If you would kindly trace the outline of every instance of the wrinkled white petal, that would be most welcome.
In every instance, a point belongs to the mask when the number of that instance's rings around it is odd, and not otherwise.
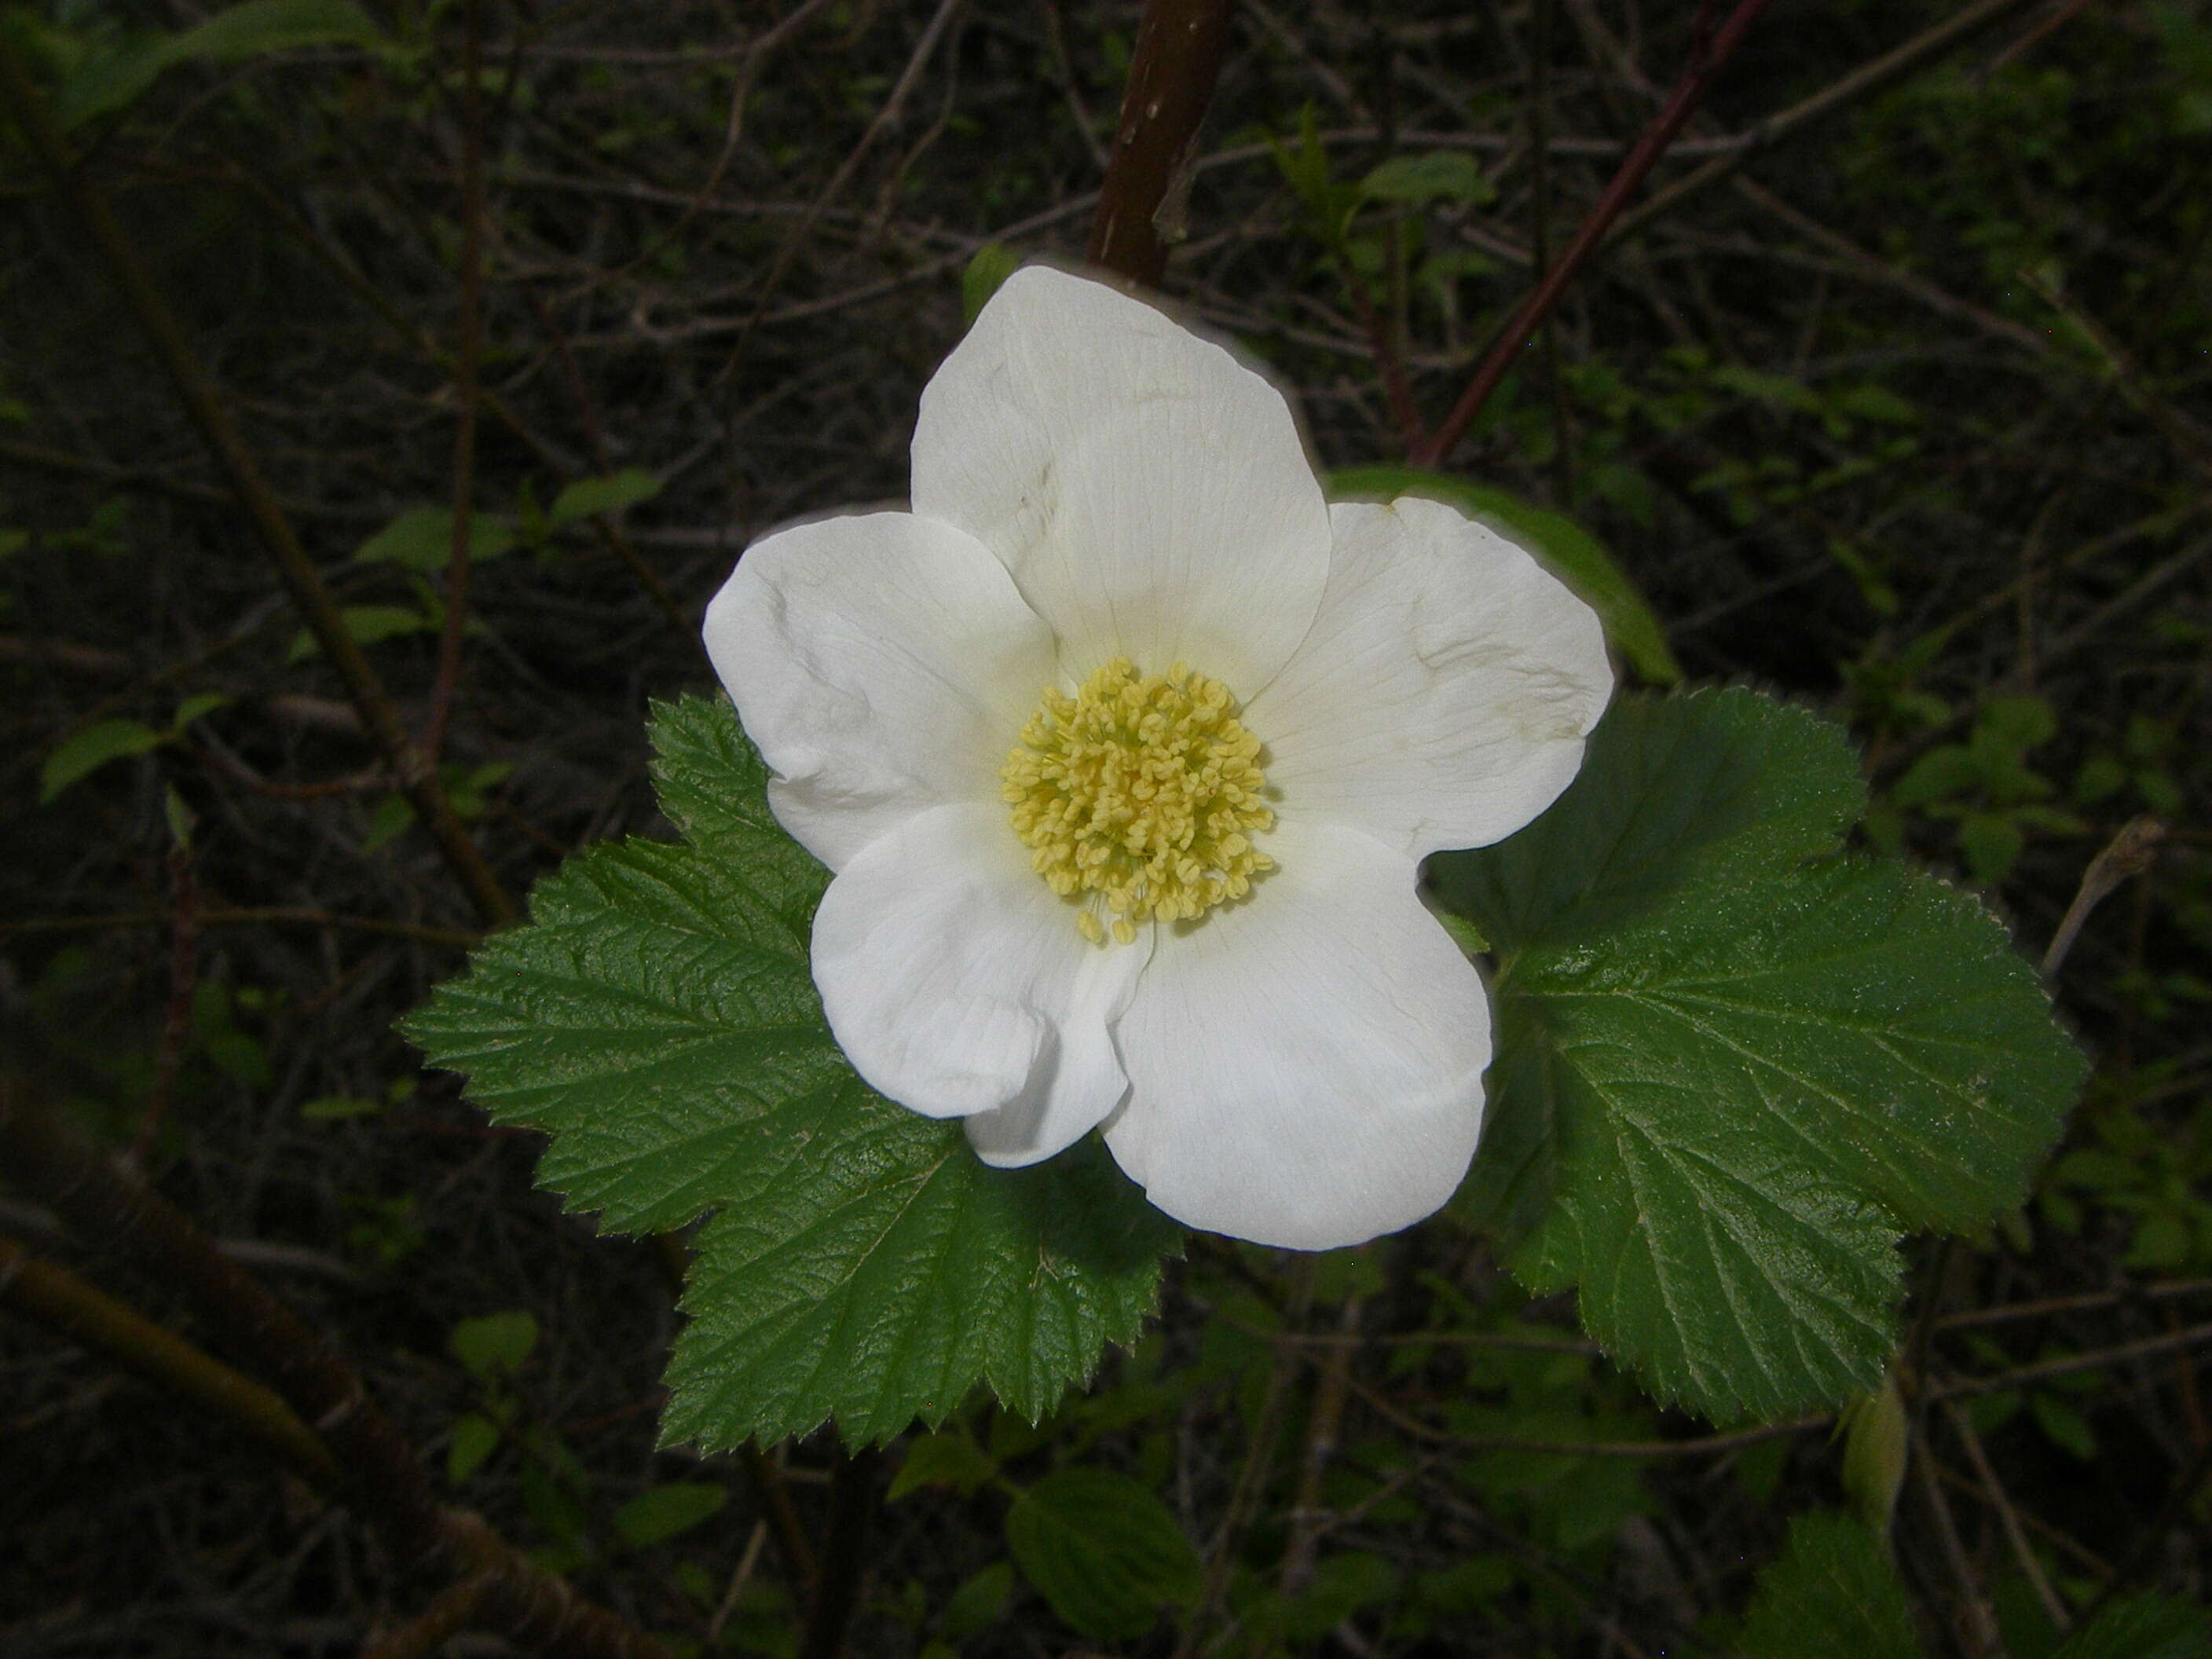
[[[988,1162],[1006,1166],[1030,1164],[1063,1150],[1114,1110],[1128,1089],[1108,1030],[1123,1010],[1149,953],[1145,943],[1108,951],[1086,943],[1075,930],[1073,908],[1051,893],[1036,874],[999,804],[945,805],[906,818],[869,843],[834,878],[818,908],[812,937],[812,969],[833,1035],[861,1077],[886,1097],[931,1117],[967,1117],[969,1139]]]
[[[1167,927],[1116,1033],[1131,1098],[1105,1133],[1116,1159],[1159,1208],[1188,1224],[1277,1246],[1316,1250],[1355,1243],[1413,1223],[1441,1206],[1465,1174],[1480,1128],[1491,1019],[1478,975],[1416,898],[1413,860],[1352,829],[1285,822],[1265,843],[1280,864],[1244,902],[1217,909],[1199,923]]]
[[[777,776],[769,799],[783,827],[832,870],[841,870],[872,841],[915,812],[948,801],[998,800],[1000,769],[1043,688],[1057,677],[1051,632],[1022,600],[1002,565],[974,539],[957,529],[903,513],[875,513],[822,519],[776,532],[750,547],[707,611],[706,647],[748,733]]]
[[[1248,699],[1288,658],[1313,617],[1328,573],[1330,535],[1325,501],[1282,394],[1221,346],[1191,334],[1158,311],[1104,284],[1035,265],[1010,276],[924,391],[912,452],[915,510],[969,530],[1002,558],[1027,599],[1062,640],[1061,668],[1074,683],[1118,653],[1152,673],[1183,660]]]
[[[1438,848],[1486,845],[1512,833],[1545,810],[1571,780],[1614,683],[1596,614],[1512,543],[1443,503],[1406,496],[1390,504],[1342,503],[1331,508],[1337,541],[1327,589],[1312,629],[1278,678],[1250,702],[1242,719],[1268,748],[1267,775],[1284,816],[1355,824],[1415,860]]]

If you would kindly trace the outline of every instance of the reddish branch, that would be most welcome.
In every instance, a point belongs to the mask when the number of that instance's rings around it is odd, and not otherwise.
[[[1145,285],[1157,288],[1164,271],[1169,239],[1162,221],[1176,214],[1194,155],[1197,136],[1223,66],[1233,0],[1147,0],[1133,51],[1130,74],[1087,253],[1091,263]]]
[[[1688,64],[1660,113],[1641,135],[1571,240],[1505,327],[1445,422],[1410,458],[1416,465],[1436,468],[1446,461],[1470,424],[1559,299],[1567,286],[1603,241],[1609,228],[1698,106],[1721,70],[1770,0],[1741,0],[1718,31],[1695,42]]]

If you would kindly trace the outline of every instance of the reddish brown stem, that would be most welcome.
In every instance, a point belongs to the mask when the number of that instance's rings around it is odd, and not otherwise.
[[[1170,237],[1160,221],[1176,213],[1194,155],[1198,133],[1222,70],[1233,0],[1148,0],[1141,19],[1128,80],[1088,251],[1090,263],[1146,286],[1158,287],[1164,272]]]
[[[1695,42],[1689,62],[1662,109],[1640,137],[1564,251],[1505,326],[1444,422],[1410,458],[1418,466],[1436,467],[1443,464],[1533,335],[1554,308],[1565,289],[1603,240],[1607,231],[1700,104],[1717,76],[1770,0],[1741,0],[1718,31]]]

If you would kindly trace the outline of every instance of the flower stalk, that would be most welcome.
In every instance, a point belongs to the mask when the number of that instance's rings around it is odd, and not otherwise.
[[[1149,0],[1141,20],[1121,109],[1088,250],[1089,263],[1147,287],[1159,286],[1187,187],[1199,131],[1223,68],[1233,0]]]

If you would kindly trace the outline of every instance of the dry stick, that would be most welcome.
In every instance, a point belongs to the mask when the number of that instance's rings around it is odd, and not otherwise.
[[[266,213],[327,270],[361,298],[397,336],[429,362],[451,373],[456,368],[447,354],[332,246],[317,228],[299,217],[266,183],[233,161],[233,177]],[[601,514],[590,520],[605,549],[615,554],[680,633],[690,637],[696,631],[691,621],[661,579],[627,538]],[[580,472],[574,462],[526,422],[494,389],[478,385],[475,401],[479,410],[499,422],[564,483]]]
[[[2148,872],[2154,860],[2157,848],[2166,834],[2166,825],[2155,817],[2145,814],[2128,821],[2087,866],[2075,896],[2060,923],[2040,963],[2040,971],[2046,979],[2057,975],[2081,929],[2094,909],[2127,878]]]
[[[323,1442],[296,1416],[281,1397],[58,1266],[45,1261],[9,1240],[0,1237],[0,1304],[145,1379],[225,1418],[251,1435],[289,1469],[325,1491],[339,1484],[343,1473]]]
[[[1984,1377],[1948,1379],[1925,1390],[1926,1398],[1940,1400],[2014,1389],[2030,1382],[2202,1345],[2212,1345],[2212,1322],[2094,1352],[2035,1363]]]
[[[437,1597],[415,1620],[363,1650],[361,1659],[434,1659],[449,1639],[474,1626],[493,1581],[487,1574],[463,1579]]]
[[[1698,106],[1717,76],[1770,0],[1739,0],[1735,9],[1716,33],[1694,44],[1689,62],[1662,109],[1639,137],[1559,259],[1511,318],[1442,426],[1412,458],[1416,465],[1435,468],[1444,462],[1536,330],[1550,314],[1568,284],[1601,244],[1606,234]]]
[[[471,555],[479,358],[481,348],[484,215],[481,0],[464,0],[463,78],[462,238],[459,277],[459,319],[454,362],[454,384],[459,407],[454,444],[452,526],[436,679],[422,747],[426,764],[434,769],[441,753],[459,680]]]
[[[1195,1659],[1208,1648],[1208,1632],[1225,1605],[1237,1540],[1258,1505],[1267,1480],[1282,1414],[1296,1363],[1287,1345],[1276,1345],[1261,1407],[1251,1425],[1251,1442],[1232,1490],[1222,1524],[1208,1555],[1202,1589],[1175,1650],[1174,1659]],[[1285,1324],[1292,1329],[1305,1319],[1312,1304],[1315,1258],[1304,1255],[1291,1270],[1295,1279]]]
[[[302,907],[229,908],[204,908],[196,915],[197,927],[292,925],[371,933],[470,951],[482,942],[483,933],[380,918],[343,915]],[[0,938],[29,934],[149,927],[167,925],[173,918],[163,912],[148,911],[111,915],[49,917],[0,922]]]
[[[0,94],[54,186],[68,201],[201,435],[328,659],[337,671],[394,775],[476,908],[486,921],[497,926],[517,919],[517,908],[451,807],[431,767],[410,737],[396,704],[346,626],[317,568],[265,481],[133,242],[98,188],[77,171],[76,163],[11,41],[0,31]]]
[[[1966,1450],[1979,1480],[1981,1496],[1996,1511],[2011,1551],[2054,1626],[2062,1632],[2071,1630],[2073,1620],[2065,1605],[2051,1583],[2022,1529],[2019,1516],[1990,1463],[1968,1414],[1953,1403],[1946,1401],[1942,1410]]]
[[[1835,1421],[1833,1413],[1817,1414],[1779,1423],[1679,1441],[1616,1441],[1558,1442],[1507,1436],[1469,1436],[1435,1428],[1400,1411],[1373,1392],[1353,1383],[1352,1389],[1365,1405],[1404,1432],[1429,1443],[1473,1451],[1511,1451],[1572,1456],[1610,1457],[1640,1460],[1717,1454],[1832,1425]]]
[[[1179,214],[1195,154],[1199,131],[1223,68],[1234,0],[1147,0],[1139,25],[1111,156],[1102,186],[1088,252],[1090,263],[1147,287],[1158,287],[1166,266],[1170,227],[1161,222]]]
[[[1944,1557],[1955,1583],[1967,1632],[1968,1650],[1974,1659],[2004,1659],[2006,1650],[1990,1610],[1980,1593],[1949,1509],[1934,1474],[1931,1458],[1923,1453],[1911,1461]]]
[[[1348,1340],[1330,1351],[1322,1363],[1314,1403],[1310,1412],[1298,1492],[1290,1515],[1291,1532],[1278,1579],[1279,1593],[1288,1599],[1302,1593],[1312,1578],[1320,1540],[1331,1516],[1323,1505],[1325,1476],[1337,1449],[1356,1346]],[[1340,1335],[1356,1339],[1363,1310],[1359,1297],[1346,1299],[1340,1316]]]
[[[534,1651],[577,1659],[663,1659],[659,1645],[532,1564],[472,1516],[447,1509],[437,1501],[408,1443],[368,1395],[361,1378],[252,1276],[224,1256],[187,1217],[143,1184],[122,1174],[79,1133],[61,1121],[32,1080],[17,1073],[0,1073],[0,1162],[14,1183],[52,1205],[81,1237],[97,1241],[181,1291],[229,1349],[248,1358],[321,1440],[346,1474],[342,1496],[384,1534],[403,1565],[416,1570],[488,1575],[481,1620]]]
[[[1658,191],[1635,210],[1623,215],[1605,240],[1607,246],[1635,234],[1738,169],[1750,155],[1871,97],[1978,30],[2029,4],[2029,0],[1978,0],[1958,13],[1784,112],[1753,125],[1733,149],[1710,160],[1680,179]]]
[[[812,232],[823,210],[840,195],[879,137],[896,122],[913,89],[964,0],[941,0],[902,71],[854,149],[848,152],[790,235],[784,240],[759,284],[753,309],[741,327],[714,383],[719,386],[731,381],[751,337],[768,315],[769,307],[786,273]]]

